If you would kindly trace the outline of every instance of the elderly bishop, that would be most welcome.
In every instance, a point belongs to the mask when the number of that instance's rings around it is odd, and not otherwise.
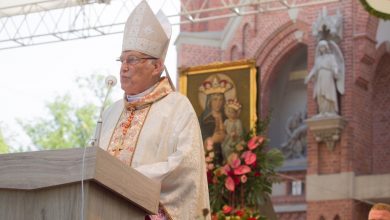
[[[209,208],[209,199],[202,139],[199,125],[195,111],[187,98],[175,91],[168,77],[161,77],[164,67],[164,62],[170,38],[171,27],[166,17],[160,12],[155,15],[146,1],[141,1],[132,12],[125,26],[121,56],[120,81],[121,87],[124,92],[124,99],[116,102],[104,112],[102,132],[99,142],[101,147],[130,167],[134,168],[146,176],[161,183],[160,206],[158,215],[148,216],[144,219],[163,219],[186,220],[203,219],[202,211]],[[205,219],[211,219],[208,215]]]

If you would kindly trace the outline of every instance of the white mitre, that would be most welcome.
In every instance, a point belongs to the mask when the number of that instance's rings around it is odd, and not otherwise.
[[[156,58],[162,58],[164,61],[169,44],[171,33],[171,25],[166,17],[162,11],[159,11],[156,16],[150,7],[147,2],[144,0],[137,5],[130,15],[125,25],[124,36],[123,38],[122,51],[127,51],[131,50],[143,53]]]

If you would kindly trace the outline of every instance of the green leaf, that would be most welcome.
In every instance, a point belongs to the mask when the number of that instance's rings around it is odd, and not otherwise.
[[[269,168],[273,170],[274,169],[279,167],[283,165],[284,158],[283,153],[279,150],[274,148],[270,150],[266,153],[267,162],[269,167]]]

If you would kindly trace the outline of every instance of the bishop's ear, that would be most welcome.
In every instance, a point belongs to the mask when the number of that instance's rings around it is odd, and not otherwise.
[[[157,75],[160,76],[164,69],[164,65],[162,60],[160,59],[155,60],[153,62],[154,68],[153,75]]]

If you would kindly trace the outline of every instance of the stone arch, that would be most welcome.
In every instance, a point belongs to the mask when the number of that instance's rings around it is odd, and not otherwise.
[[[297,132],[302,122],[306,118],[307,88],[303,81],[307,73],[307,46],[303,44],[297,44],[284,54],[284,55],[276,64],[269,82],[267,92],[269,96],[265,97],[269,100],[267,104],[268,109],[272,110],[272,114],[268,130],[268,134],[270,138],[269,146],[280,148],[284,154],[286,161],[285,166],[289,166],[288,160],[295,159],[296,163],[300,159],[304,159],[306,155],[306,141],[300,138],[293,138],[290,136],[294,131]],[[302,160],[299,166],[304,166],[306,161]]]
[[[376,67],[372,81],[372,95],[371,100],[372,112],[372,158],[376,158],[372,162],[372,169],[373,173],[384,173],[388,172],[388,168],[390,165],[390,163],[388,159],[388,155],[390,155],[390,148],[388,148],[388,144],[390,141],[390,134],[387,132],[390,128],[390,87],[388,86],[390,83],[390,53],[386,51],[378,51],[378,53],[383,53],[376,63],[375,67]],[[377,49],[382,50],[381,47]]]
[[[325,218],[322,214],[319,218],[319,220],[325,220]]]
[[[338,214],[332,219],[335,220],[340,220],[340,218]]]
[[[385,41],[387,42],[384,42],[380,45],[379,46],[375,52],[374,59],[375,61],[373,65],[372,70],[371,72],[375,73],[376,72],[378,68],[380,68],[379,64],[384,55],[389,54],[390,54],[390,41]],[[374,75],[373,76],[374,78]]]
[[[281,60],[287,59],[289,54],[295,50],[301,44],[308,45],[308,41],[307,36],[311,33],[311,29],[310,25],[301,21],[294,22],[290,21],[280,27],[266,39],[255,53],[254,57],[256,60],[257,66],[259,66],[260,74],[260,83],[261,81],[260,90],[260,100],[262,100],[260,104],[264,106],[259,106],[261,116],[266,116],[268,109],[268,99],[270,87],[274,78],[273,74],[277,68]],[[294,36],[296,31],[304,31],[304,36],[302,39],[298,39]]]

